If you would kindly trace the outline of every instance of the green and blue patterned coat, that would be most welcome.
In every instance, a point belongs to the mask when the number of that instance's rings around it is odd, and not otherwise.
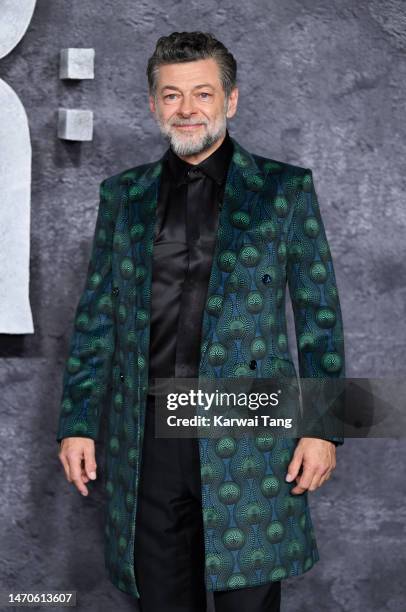
[[[202,325],[200,375],[216,378],[251,376],[267,378],[283,372],[288,376],[297,375],[288,346],[285,313],[285,291],[288,284],[293,307],[301,377],[344,377],[344,347],[341,311],[332,260],[320,212],[311,170],[251,154],[232,137],[234,151],[227,176]],[[105,481],[105,561],[109,577],[117,588],[139,598],[134,569],[135,520],[148,378],[153,231],[163,159],[135,167],[101,181],[100,202],[86,282],[78,304],[65,368],[57,438],[80,435],[98,440],[102,401],[108,399]],[[306,493],[296,495],[289,493],[294,484],[284,479],[298,439],[270,436],[266,437],[199,439],[206,555],[206,586],[209,591],[241,588],[299,575],[313,567],[319,556]]]

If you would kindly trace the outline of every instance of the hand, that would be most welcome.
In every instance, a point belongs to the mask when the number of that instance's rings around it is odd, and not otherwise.
[[[85,484],[90,480],[96,479],[96,475],[95,446],[94,440],[90,438],[80,437],[68,437],[62,439],[58,456],[62,463],[66,474],[67,480],[74,483],[80,493],[86,497],[88,494],[88,489]]]
[[[332,472],[336,466],[336,448],[334,443],[327,440],[309,437],[303,437],[299,441],[295,449],[294,454],[288,468],[288,476],[285,478],[290,482],[296,478],[297,485],[290,491],[295,494],[300,494],[307,490],[313,491],[330,478]],[[303,470],[299,475],[299,472],[303,462]]]

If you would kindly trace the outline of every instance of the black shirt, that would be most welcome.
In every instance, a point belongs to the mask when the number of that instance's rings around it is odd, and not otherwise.
[[[183,161],[170,147],[165,154],[158,199],[156,225],[153,252],[149,372],[149,394],[154,394],[154,378],[197,377],[200,354],[201,328],[217,231],[219,207],[222,201],[228,168],[233,152],[233,145],[227,130],[222,144],[208,157],[196,165]]]

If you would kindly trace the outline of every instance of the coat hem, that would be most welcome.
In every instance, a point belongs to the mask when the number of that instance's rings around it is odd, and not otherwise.
[[[107,574],[108,578],[113,585],[119,590],[129,595],[134,599],[138,600],[140,599],[140,595],[137,590],[134,590],[131,585],[121,580],[116,576],[107,568]]]
[[[260,580],[254,584],[237,585],[233,587],[217,588],[213,588],[215,584],[210,584],[206,583],[205,587],[207,592],[234,591],[246,588],[252,588],[258,586],[262,586],[273,582],[285,580],[302,575],[309,571],[320,559],[319,552],[313,552],[312,563],[308,565],[300,572],[296,574],[283,576],[277,579],[268,579]],[[117,589],[129,595],[134,599],[139,600],[140,598],[138,591],[134,590],[130,585],[122,581],[107,568],[107,574],[110,581]]]
[[[220,588],[212,588],[216,586],[212,583],[210,585],[206,579],[206,591],[216,593],[214,592],[227,591],[234,591],[247,588],[252,588],[258,586],[262,586],[273,582],[286,580],[290,578],[294,578],[302,575],[309,571],[320,559],[319,553],[314,551],[312,558],[312,563],[308,565],[300,572],[296,574],[282,576],[276,579],[271,579],[267,578],[262,580],[259,580],[253,584],[237,585],[233,587],[229,587],[223,586]]]

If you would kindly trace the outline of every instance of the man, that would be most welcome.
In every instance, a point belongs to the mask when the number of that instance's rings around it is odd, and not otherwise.
[[[228,133],[227,122],[237,111],[236,61],[220,41],[202,32],[175,32],[159,39],[148,65],[150,108],[170,146],[160,160],[123,171],[101,182],[98,216],[86,284],[78,304],[64,378],[58,436],[61,446],[59,455],[67,477],[86,496],[88,481],[96,478],[95,441],[99,439],[100,407],[111,381],[112,393],[108,417],[105,489],[106,493],[105,558],[110,579],[120,589],[140,599],[142,611],[206,610],[206,591],[213,591],[215,610],[279,611],[281,580],[307,572],[319,558],[306,495],[328,480],[336,465],[335,446],[344,440],[337,436],[291,438],[272,436],[248,439],[230,436],[218,439],[154,437],[154,419],[159,378],[222,378],[296,376],[286,339],[285,284],[289,286],[295,320],[301,377],[344,377],[344,349],[341,312],[332,261],[310,170],[249,153]]]

